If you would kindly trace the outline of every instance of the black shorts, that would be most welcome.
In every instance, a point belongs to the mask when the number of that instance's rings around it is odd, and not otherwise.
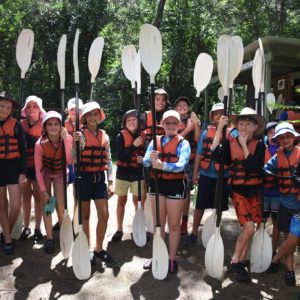
[[[80,190],[79,195],[80,201],[90,201],[91,199],[95,200],[100,199],[107,199],[107,186],[105,182],[105,176],[104,172],[83,172],[81,173]]]
[[[170,180],[162,179],[158,179],[158,191],[159,195],[172,199],[181,200],[186,198],[186,180],[184,179],[178,179]],[[154,183],[154,179],[150,179],[150,185],[148,189],[148,193],[152,195],[156,194],[155,193]]]
[[[280,204],[279,208],[278,217],[278,229],[280,232],[289,233],[290,231],[290,227],[291,219],[295,210],[286,208],[286,207],[281,204]]]
[[[217,179],[203,175],[199,175],[198,186],[198,191],[196,203],[196,209],[203,209],[214,208],[214,202],[215,198],[216,190]],[[227,182],[227,178],[224,178],[224,181],[222,193],[222,211],[228,210],[228,199],[229,195]]]
[[[7,185],[11,185],[18,184],[18,181],[20,173],[18,172],[14,172],[11,170],[7,170],[6,169],[4,173],[2,169],[2,172],[0,174],[0,186],[2,187]]]
[[[32,181],[36,181],[36,175],[35,168],[27,168],[26,175],[26,177]]]

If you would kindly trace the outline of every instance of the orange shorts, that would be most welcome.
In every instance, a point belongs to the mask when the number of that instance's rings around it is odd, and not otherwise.
[[[251,221],[258,224],[262,222],[262,210],[261,197],[259,193],[255,196],[250,198],[247,198],[237,193],[233,192],[231,196],[232,198],[232,202],[234,206],[237,216],[239,224],[242,225],[246,223],[247,222]]]

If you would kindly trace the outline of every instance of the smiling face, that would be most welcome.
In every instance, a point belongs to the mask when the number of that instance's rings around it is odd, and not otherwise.
[[[248,136],[247,140],[250,141],[253,137],[254,133],[257,129],[258,125],[255,122],[255,121],[250,118],[241,118],[237,120],[237,128],[239,132],[240,135],[244,137]]]
[[[189,110],[189,106],[188,106],[187,102],[183,101],[179,101],[176,106],[175,109],[180,115],[180,116],[184,117],[188,114]]]
[[[292,133],[288,132],[278,136],[276,139],[280,145],[280,146],[284,148],[285,150],[290,151],[293,149],[295,140],[295,136]]]
[[[8,100],[2,99],[0,101],[0,120],[2,121],[7,119],[10,115],[12,111],[12,102]]]
[[[159,112],[164,110],[166,106],[166,95],[162,94],[156,94],[155,97],[155,111]]]
[[[88,126],[96,127],[99,124],[100,120],[100,113],[99,109],[95,109],[85,114],[85,118]]]
[[[165,132],[166,136],[172,136],[176,135],[179,129],[180,121],[179,123],[178,119],[172,116],[170,117],[169,117],[164,120],[162,125],[163,125]]]
[[[214,124],[218,125],[219,122],[221,117],[222,116],[224,115],[224,111],[222,108],[221,110],[217,110],[212,112],[211,115],[211,119]]]
[[[133,116],[130,116],[126,118],[125,127],[128,130],[133,133],[137,130],[138,125],[137,118]]]
[[[68,113],[72,122],[75,122],[76,118],[76,112],[75,108],[72,108],[68,110]]]
[[[29,120],[33,121],[37,121],[39,119],[40,109],[36,102],[32,101],[30,101],[26,106],[26,107],[25,111]]]
[[[47,120],[44,126],[45,130],[50,137],[52,136],[56,136],[60,134],[61,126],[60,120],[56,118],[51,118]]]

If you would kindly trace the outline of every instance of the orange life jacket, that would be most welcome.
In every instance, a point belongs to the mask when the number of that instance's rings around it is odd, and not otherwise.
[[[21,120],[21,124],[26,134],[26,153],[27,155],[26,160],[26,164],[28,168],[34,168],[34,149],[36,141],[38,140],[42,133],[43,129],[42,123],[42,119],[41,118],[30,127],[29,124],[28,119],[25,119]]]
[[[62,148],[62,143],[63,141],[61,139],[58,146],[56,146],[48,139],[46,135],[45,134],[40,141],[40,143],[43,149],[43,167],[50,170],[51,172],[56,173],[62,172],[63,153]]]
[[[69,134],[72,135],[75,130],[76,132],[75,128],[76,129],[71,120],[72,119],[67,120],[65,123],[65,127]]]
[[[178,162],[179,158],[176,153],[177,148],[179,145],[185,139],[177,134],[168,142],[163,146],[162,145],[162,140],[163,136],[158,136],[156,137],[157,141],[157,150],[159,153],[159,157],[162,162],[174,163]],[[160,170],[158,170],[158,178],[163,179],[171,180],[176,179],[181,179],[185,178],[185,174],[184,171],[177,173],[173,173],[167,172]],[[155,172],[151,171],[151,177],[154,178],[154,173]]]
[[[277,181],[277,179],[273,176],[269,175],[268,176],[266,172],[264,178],[264,187],[269,189],[274,187],[276,185]],[[266,146],[265,155],[264,163],[266,164],[270,159],[271,159],[272,155],[269,149],[268,150],[268,146]]]
[[[142,145],[134,150],[131,155],[130,161],[124,161],[118,160],[116,164],[117,164],[117,166],[129,167],[138,168],[139,166],[139,164],[137,162],[137,156],[143,156],[144,154],[145,132],[141,132],[142,141]],[[135,138],[132,135],[128,130],[124,129],[119,132],[123,135],[124,145],[125,150],[132,146],[132,144]]]
[[[194,138],[195,130],[190,131],[192,132],[187,133],[189,134],[184,138],[189,142],[191,150],[191,154],[189,160],[190,161],[194,160],[195,156],[196,156],[197,144],[197,143]],[[187,121],[186,123],[182,121],[181,120],[178,132],[179,134],[185,130],[186,129]]]
[[[91,172],[96,172],[103,171],[108,169],[108,154],[106,149],[107,147],[107,143],[105,137],[105,130],[99,129],[96,136],[86,128],[81,130],[85,136],[86,142],[85,147],[81,153],[80,164],[80,171]]]
[[[16,136],[15,137],[15,132],[16,120],[10,117],[5,122],[2,127],[1,125],[0,128],[0,159],[4,159],[8,160],[11,159],[20,158],[20,152],[18,140]]]
[[[152,139],[152,128],[153,120],[151,111],[147,111],[145,112],[146,118],[146,127],[145,131],[144,131],[146,135],[146,139],[147,141],[151,141]],[[163,126],[156,121],[156,135],[164,135],[165,133]]]
[[[236,138],[230,137],[230,147],[232,162],[232,166],[230,167],[230,171],[228,184],[235,185],[258,185],[262,183],[262,179],[257,172],[252,172],[247,173],[242,163],[245,159],[244,153],[242,148],[239,144]],[[247,145],[250,155],[254,155],[257,145],[257,140],[251,140]]]
[[[297,194],[299,193],[299,188],[296,187],[293,182],[292,176],[300,158],[300,148],[295,146],[292,152],[289,157],[286,156],[283,149],[279,149],[276,154],[277,156],[277,160],[278,176],[279,174],[278,180],[278,184],[280,193],[285,194],[290,194],[288,193]],[[284,176],[285,178],[280,177],[280,176]]]

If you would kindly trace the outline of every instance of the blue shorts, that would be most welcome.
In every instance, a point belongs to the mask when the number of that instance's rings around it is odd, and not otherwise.
[[[75,165],[68,165],[68,178],[67,183],[69,184],[71,184],[75,183],[76,179],[76,170]]]
[[[104,172],[83,172],[79,175],[81,175],[79,194],[80,201],[90,201],[91,199],[96,200],[103,199],[107,199],[107,186],[105,182],[105,176]]]
[[[271,217],[274,219],[276,219],[278,218],[278,214],[280,203],[280,197],[276,197],[268,196],[264,195],[264,207],[263,218],[265,219],[269,217],[271,213]]]
[[[299,238],[300,238],[300,212],[293,214],[292,219],[291,217],[290,227],[289,229],[290,233]]]
[[[284,206],[281,204],[280,204],[278,216],[278,227],[279,231],[286,233],[288,233],[290,232],[297,236],[299,235],[299,220],[297,223],[297,218],[294,218],[294,215],[296,215],[296,211],[292,209],[289,209]],[[292,219],[294,219],[293,223],[293,227],[292,224]],[[297,229],[298,226],[298,230]]]
[[[197,209],[201,209],[214,208],[214,203],[216,190],[217,178],[214,178],[203,175],[199,175],[198,187],[198,191],[196,204],[195,208]],[[228,210],[228,199],[229,195],[227,182],[227,178],[224,178],[224,182],[222,194],[222,211]]]

